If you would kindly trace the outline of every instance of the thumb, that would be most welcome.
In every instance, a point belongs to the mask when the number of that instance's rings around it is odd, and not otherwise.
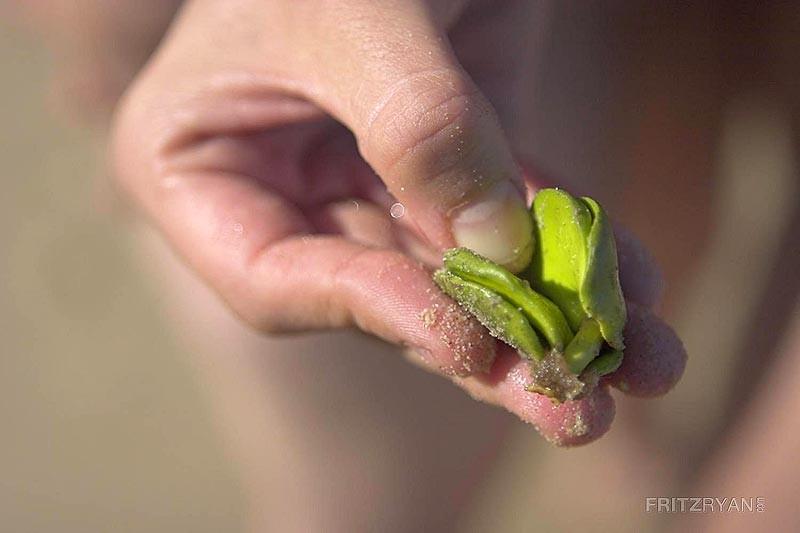
[[[326,41],[313,59],[324,106],[353,131],[362,154],[397,199],[402,203],[416,226],[430,242],[441,249],[464,245],[516,271],[527,265],[532,253],[532,225],[525,205],[523,183],[494,110],[459,63],[435,14],[417,3],[411,2],[387,7],[377,2],[369,7],[341,9],[317,18],[313,38]]]

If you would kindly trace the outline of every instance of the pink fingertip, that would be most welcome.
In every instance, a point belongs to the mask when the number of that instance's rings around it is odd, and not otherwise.
[[[430,363],[438,367],[441,372],[449,375],[466,376],[476,373],[488,373],[496,354],[496,343],[483,326],[451,299],[438,292],[432,292],[429,305],[422,310],[419,315],[422,326],[429,337],[427,341],[428,348],[424,350],[423,357],[430,357]]]
[[[509,349],[502,349],[496,360],[488,378],[479,378],[482,382],[478,389],[476,396],[501,405],[524,421],[534,426],[546,440],[558,446],[570,447],[589,443],[599,438],[608,431],[615,414],[615,404],[606,386],[600,386],[583,399],[557,404],[546,396],[526,390],[531,378],[528,363]]]
[[[369,305],[385,322],[384,327],[389,326],[385,337],[413,348],[427,366],[448,375],[464,376],[488,372],[495,357],[495,341],[480,323],[435,286],[428,271],[421,265],[397,254],[386,252],[382,258],[373,253],[363,270],[359,267],[351,265],[350,272],[354,274],[353,291],[365,307]],[[376,273],[374,269],[375,263],[380,265]]]
[[[619,370],[605,379],[607,383],[630,395],[641,397],[653,397],[665,394],[678,382],[684,371],[687,359],[687,355],[682,343],[673,330],[650,311],[634,304],[628,304],[628,322],[624,332],[626,345],[622,365]]]
[[[646,307],[652,308],[658,306],[663,296],[665,284],[660,268],[650,252],[632,232],[619,225],[615,225],[614,231],[618,254],[620,283],[626,298]]]

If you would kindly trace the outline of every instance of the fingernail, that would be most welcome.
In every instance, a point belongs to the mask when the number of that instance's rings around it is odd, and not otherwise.
[[[507,268],[513,272],[519,272],[529,264],[533,253],[533,237],[531,217],[523,199],[516,188],[509,181],[503,181],[485,191],[473,201],[464,207],[460,208],[452,218],[452,231],[457,244],[470,249]]]

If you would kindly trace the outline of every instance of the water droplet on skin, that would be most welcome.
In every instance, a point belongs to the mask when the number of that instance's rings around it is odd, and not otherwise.
[[[235,234],[239,235],[243,234],[244,229],[242,224],[237,222],[233,224],[233,230]]]
[[[401,203],[397,202],[392,205],[390,209],[390,216],[393,218],[398,219],[404,216],[405,212],[405,206]]]

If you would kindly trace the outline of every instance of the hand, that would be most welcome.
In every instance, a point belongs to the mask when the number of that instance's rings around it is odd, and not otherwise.
[[[537,9],[520,1],[493,8],[491,3],[341,1],[270,2],[197,0],[186,4],[163,44],[122,101],[116,119],[112,156],[121,184],[176,249],[244,321],[263,331],[280,332],[353,326],[410,349],[427,369],[447,375],[472,395],[505,407],[536,426],[547,438],[563,444],[583,443],[603,435],[613,416],[613,403],[605,385],[588,398],[553,408],[547,398],[524,391],[528,367],[506,347],[501,347],[475,322],[434,286],[427,266],[436,262],[443,249],[462,244],[513,268],[528,262],[530,227],[523,194],[537,185],[518,170],[500,124],[511,132],[525,127],[529,51],[537,37],[529,30]],[[607,381],[635,395],[653,395],[669,389],[681,374],[686,356],[674,334],[646,309],[655,303],[658,281],[648,257],[632,238],[620,241],[623,284],[632,305],[624,367]]]

